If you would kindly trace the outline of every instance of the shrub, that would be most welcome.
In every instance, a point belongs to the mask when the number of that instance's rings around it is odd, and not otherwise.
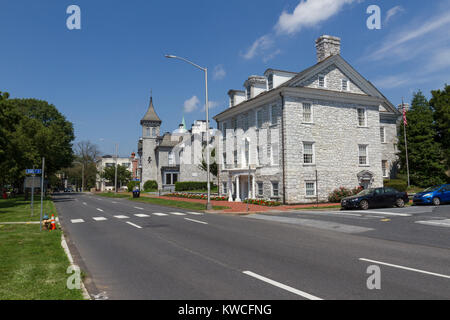
[[[247,200],[244,200],[243,203],[247,203],[256,205],[269,206],[271,207],[276,206],[280,206],[281,204],[280,202],[276,201],[272,201],[260,199],[251,199]]]
[[[355,195],[362,191],[364,189],[360,186],[358,186],[351,190],[347,188],[343,187],[338,188],[340,189],[335,189],[328,197],[328,201],[331,203],[340,203],[342,199],[351,196]]]
[[[391,187],[399,191],[403,192],[407,191],[407,188],[408,186],[406,181],[398,179],[390,179],[392,180],[387,179],[385,180],[384,181],[384,187]]]
[[[128,191],[131,192],[135,189],[136,186],[140,187],[139,186],[140,183],[137,181],[130,181],[127,185]]]
[[[144,191],[147,192],[148,192],[159,189],[158,188],[158,185],[156,181],[152,180],[149,180],[144,183]]]
[[[188,182],[176,182],[175,185],[175,191],[183,191],[202,190],[207,190],[207,182],[192,182],[186,181]],[[211,189],[215,187],[215,185],[211,183]]]

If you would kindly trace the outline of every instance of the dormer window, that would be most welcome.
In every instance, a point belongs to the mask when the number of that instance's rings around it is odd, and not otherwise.
[[[318,83],[319,87],[324,88],[325,88],[326,85],[325,80],[325,76],[323,75],[319,75],[318,78]]]
[[[268,89],[271,90],[273,89],[273,74],[270,74],[268,77]]]
[[[247,100],[251,99],[251,86],[247,86],[246,90],[247,96]]]

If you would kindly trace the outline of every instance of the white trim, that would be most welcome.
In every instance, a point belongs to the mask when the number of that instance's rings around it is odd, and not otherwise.
[[[311,141],[302,141],[302,164],[305,166],[312,166],[316,165],[316,161],[315,146],[315,142]],[[308,144],[312,144],[312,163],[305,163],[304,159],[305,151],[305,143]]]
[[[340,88],[342,92],[349,92],[350,90],[350,82],[348,78],[342,78],[341,81],[341,88]],[[346,89],[345,91],[343,88],[343,82],[345,81],[347,82]]]
[[[370,166],[369,155],[369,145],[367,144],[358,144],[358,165],[361,167],[366,167]],[[360,164],[359,157],[360,159],[360,146],[365,146],[366,148],[366,163],[364,164]]]
[[[380,139],[381,141],[382,144],[386,144],[387,143],[386,140],[387,142],[386,137],[386,128],[385,126],[381,126],[380,129],[380,138],[381,138],[381,128],[383,131],[383,139]]]
[[[327,88],[327,76],[324,74],[320,74],[320,73],[317,75],[318,85],[317,84],[318,88]],[[324,82],[324,86],[322,86],[324,87],[320,86],[320,77],[323,77],[324,81],[322,82]]]
[[[368,126],[368,117],[367,108],[365,107],[356,107],[357,114],[356,112],[357,120],[357,127],[362,128],[367,128]],[[361,126],[359,122],[359,110],[364,110],[364,125]]]
[[[317,195],[317,188],[316,181],[310,180],[306,180],[304,181],[305,183],[305,197],[308,198],[316,197]],[[314,186],[313,190],[314,194],[312,195],[308,195],[307,193],[308,189],[307,188],[307,184],[311,184],[311,182]]]

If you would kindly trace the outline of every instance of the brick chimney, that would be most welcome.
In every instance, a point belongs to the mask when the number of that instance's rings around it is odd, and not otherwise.
[[[340,38],[327,35],[321,35],[316,41],[317,58],[318,62],[320,62],[331,56],[340,54],[340,48],[341,40]]]

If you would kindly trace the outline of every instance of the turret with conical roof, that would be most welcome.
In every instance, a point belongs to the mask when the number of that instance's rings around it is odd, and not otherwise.
[[[152,96],[151,95],[149,106],[147,111],[143,118],[140,120],[141,125],[151,124],[152,122],[157,123],[160,125],[162,122],[156,113],[153,104]]]

